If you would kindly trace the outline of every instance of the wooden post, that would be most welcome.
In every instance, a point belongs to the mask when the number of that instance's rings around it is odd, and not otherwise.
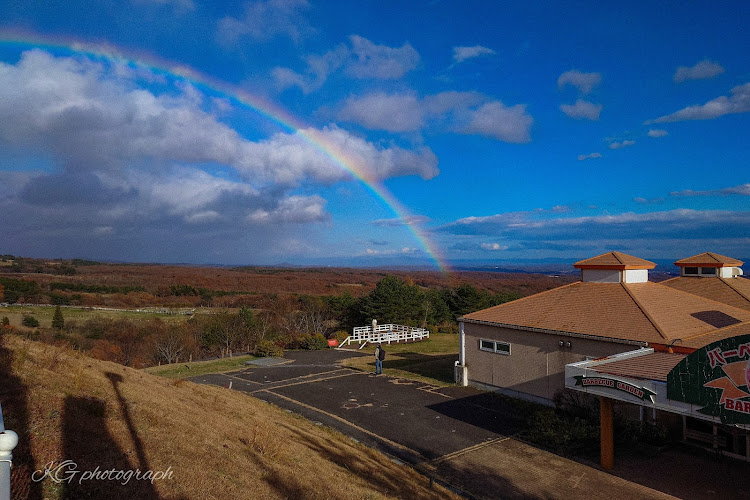
[[[600,419],[601,441],[600,445],[601,461],[601,466],[605,469],[611,470],[614,466],[614,452],[613,429],[613,413],[612,400],[604,397],[600,397]]]

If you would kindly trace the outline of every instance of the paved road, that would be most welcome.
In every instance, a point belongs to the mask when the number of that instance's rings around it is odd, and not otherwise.
[[[311,420],[323,423],[368,445],[381,449],[468,496],[478,498],[609,498],[672,498],[665,494],[577,462],[562,458],[513,439],[518,426],[517,418],[497,397],[469,388],[436,386],[382,375],[378,376],[340,366],[340,360],[361,354],[348,351],[302,351],[285,353],[284,364],[250,368],[229,374],[197,376],[192,381],[230,387],[300,414]]]

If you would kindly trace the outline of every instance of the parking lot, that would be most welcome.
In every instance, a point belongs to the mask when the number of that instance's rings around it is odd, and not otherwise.
[[[359,371],[341,366],[341,360],[361,354],[357,352],[328,350],[288,352],[283,360],[261,362],[266,364],[231,373],[195,377],[192,381],[225,387],[244,392],[337,430],[367,445],[379,449],[468,497],[482,498],[675,498],[664,491],[682,498],[703,498],[704,492],[694,487],[687,491],[680,490],[678,485],[645,480],[636,482],[627,464],[611,473],[603,471],[594,464],[580,463],[531,446],[513,437],[519,427],[518,416],[493,395],[466,387],[439,387],[409,380]]]

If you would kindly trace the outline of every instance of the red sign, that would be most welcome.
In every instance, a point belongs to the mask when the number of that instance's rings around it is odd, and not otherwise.
[[[329,347],[337,347],[338,345],[338,341],[335,339],[329,339],[328,342]]]

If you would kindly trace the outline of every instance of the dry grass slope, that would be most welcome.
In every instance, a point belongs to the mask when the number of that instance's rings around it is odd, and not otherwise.
[[[165,379],[113,363],[94,360],[69,350],[5,335],[0,342],[0,396],[7,427],[18,432],[22,440],[14,454],[13,485],[16,498],[215,498],[219,499],[242,498],[343,498],[452,498],[452,493],[440,488],[430,489],[427,479],[405,466],[398,465],[380,453],[356,443],[335,432],[316,425],[240,393],[184,381]],[[68,459],[75,461],[80,471],[99,469],[172,470],[172,479],[139,482],[134,479],[124,486],[116,481],[78,481],[80,474],[70,483],[56,483],[48,478],[41,483],[30,482],[31,473],[48,462]]]

